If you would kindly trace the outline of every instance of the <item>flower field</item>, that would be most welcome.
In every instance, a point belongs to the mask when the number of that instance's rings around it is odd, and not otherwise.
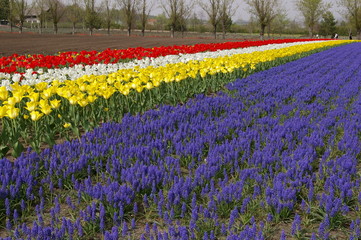
[[[202,239],[360,239],[361,170],[359,162],[361,158],[361,43],[356,41],[309,41],[283,40],[246,43],[216,44],[153,49],[131,49],[104,53],[109,58],[104,58],[102,53],[65,53],[52,57],[56,63],[51,63],[50,56],[12,56],[0,60],[3,71],[0,90],[1,146],[2,156],[7,156],[0,161],[0,237],[7,239]]]

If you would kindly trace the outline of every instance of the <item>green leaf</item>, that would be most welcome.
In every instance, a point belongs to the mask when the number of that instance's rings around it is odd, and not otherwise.
[[[12,155],[15,157],[21,156],[20,155],[25,149],[21,142],[19,141],[17,141],[14,145],[13,151]]]
[[[78,127],[72,127],[73,133],[76,135],[74,136],[79,136],[80,135]]]
[[[55,139],[53,134],[46,134],[44,137],[46,143],[50,145],[51,146],[53,146],[55,143]]]
[[[0,158],[1,158],[5,157],[8,151],[9,151],[9,147],[5,145],[0,145]]]

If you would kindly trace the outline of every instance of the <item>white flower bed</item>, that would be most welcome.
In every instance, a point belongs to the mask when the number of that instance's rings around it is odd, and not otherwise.
[[[22,85],[33,85],[42,82],[51,82],[55,80],[63,81],[68,80],[73,80],[81,77],[85,75],[107,75],[115,72],[121,69],[132,69],[137,66],[141,68],[145,68],[149,66],[157,67],[180,62],[187,62],[193,60],[201,61],[207,58],[215,58],[223,56],[250,53],[258,51],[264,51],[274,49],[280,49],[296,45],[311,44],[325,41],[313,41],[311,42],[298,42],[278,44],[272,44],[255,47],[242,48],[226,50],[221,50],[213,52],[203,52],[191,54],[168,55],[155,58],[146,58],[125,63],[107,64],[97,64],[84,66],[80,64],[70,67],[43,70],[41,69],[37,70],[38,74],[33,74],[34,69],[27,69],[20,83]],[[10,89],[9,85],[15,82],[19,82],[21,78],[21,74],[16,74],[0,73],[0,87],[5,86]]]

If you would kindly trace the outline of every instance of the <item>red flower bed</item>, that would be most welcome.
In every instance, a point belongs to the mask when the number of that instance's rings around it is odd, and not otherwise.
[[[180,54],[190,54],[199,52],[223,50],[237,48],[241,48],[271,44],[289,43],[293,42],[308,41],[312,41],[316,39],[281,39],[277,40],[251,41],[202,44],[174,46],[147,48],[140,47],[116,50],[108,49],[101,52],[94,51],[68,52],[63,52],[58,55],[44,55],[40,54],[32,55],[22,55],[14,54],[10,56],[0,58],[0,72],[9,73],[24,73],[26,69],[50,68],[69,67],[73,66],[77,64],[89,65],[101,63],[116,63],[122,60],[129,59],[141,59],[145,57],[155,57]]]

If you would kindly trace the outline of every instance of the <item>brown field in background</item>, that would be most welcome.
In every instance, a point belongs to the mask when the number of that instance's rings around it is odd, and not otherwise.
[[[2,32],[0,30],[0,56],[7,56],[15,53],[23,55],[24,54],[55,54],[59,52],[70,51],[92,50],[101,51],[108,48],[113,49],[123,49],[131,47],[152,47],[178,45],[192,45],[200,43],[217,43],[229,41],[241,41],[246,40],[241,38],[223,39],[213,39],[208,36],[206,37],[198,36],[200,37],[173,38],[162,36],[148,36],[144,37],[138,36],[132,36],[128,37],[123,35],[96,35],[90,36],[88,35],[54,34],[18,33]]]

